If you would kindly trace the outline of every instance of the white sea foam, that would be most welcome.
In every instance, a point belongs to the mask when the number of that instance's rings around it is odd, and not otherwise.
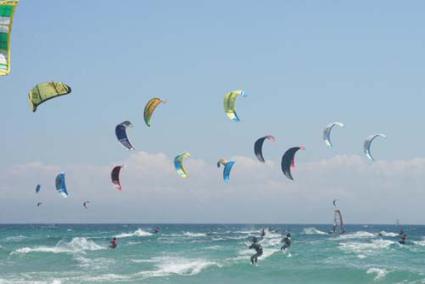
[[[375,274],[374,280],[380,280],[384,278],[387,275],[388,271],[384,269],[376,268],[370,268],[365,272],[368,274]]]
[[[380,234],[381,235],[385,237],[397,237],[400,235],[397,233],[391,232],[381,231]]]
[[[227,239],[220,237],[219,237],[217,238],[212,238],[212,241],[222,241]]]
[[[339,246],[342,250],[355,253],[359,255],[359,258],[364,258],[364,256],[368,255],[373,254],[381,250],[389,248],[389,247],[396,242],[388,240],[377,239],[370,242],[352,242],[340,243]]]
[[[105,274],[94,276],[90,276],[82,278],[78,278],[79,281],[83,280],[83,282],[98,282],[103,283],[101,282],[120,281],[124,281],[129,280],[133,277],[130,275],[122,275],[110,273],[106,274]]]
[[[418,241],[414,241],[412,242],[416,245],[422,246],[425,246],[425,239],[423,240]]]
[[[338,239],[356,239],[369,238],[373,238],[377,236],[378,235],[369,232],[363,231],[360,231],[356,232],[347,234],[343,234],[338,236]]]
[[[277,238],[281,238],[281,234],[276,232],[268,231],[270,230],[266,229],[265,232],[264,238],[267,239]]]
[[[204,233],[197,233],[189,232],[185,232],[183,235],[187,237],[205,237],[208,236]]]
[[[137,274],[147,277],[161,277],[170,275],[175,274],[185,276],[195,275],[198,274],[205,269],[211,267],[222,267],[216,262],[203,259],[189,259],[177,257],[161,257],[153,259],[157,262],[156,266],[156,270],[147,271],[143,271]]]
[[[258,259],[263,260],[273,255],[274,253],[279,252],[279,250],[266,248],[267,249],[263,249],[263,255]]]
[[[313,227],[303,228],[303,233],[306,235],[328,235],[327,233],[317,229]]]
[[[5,238],[4,241],[9,242],[18,242],[23,240],[27,238],[27,237],[22,235],[19,235],[15,236],[10,236]]]
[[[87,251],[91,251],[105,249],[105,247],[100,246],[93,241],[80,237],[75,237],[70,242],[60,241],[54,247],[42,246],[35,247],[29,248],[31,247],[26,247],[20,248],[12,252],[11,254],[19,254],[38,253],[36,252],[43,253],[77,253]]]
[[[131,262],[136,263],[151,263],[155,262],[154,260],[150,259],[130,259]]]
[[[233,237],[229,236],[226,236],[225,239],[234,240],[240,240],[245,239],[248,237],[246,236],[237,236]]]
[[[281,239],[280,236],[277,238],[265,238],[261,240],[260,239],[260,243],[264,246],[262,247],[275,247],[281,243]]]
[[[248,235],[255,234],[259,234],[260,232],[260,230],[246,230],[242,231],[236,231],[233,233],[242,234],[250,234]]]
[[[225,258],[226,262],[232,263],[245,262],[249,261],[249,256],[245,255],[240,255],[236,257],[231,257],[226,259]]]
[[[150,259],[131,259],[131,262],[136,263],[155,263],[155,270],[142,271],[134,274],[123,275],[110,273],[94,276],[85,277],[83,281],[94,282],[120,281],[139,280],[155,277],[164,277],[172,275],[190,276],[198,274],[210,267],[221,267],[221,265],[216,262],[210,261],[203,259],[191,259],[176,257],[158,257]]]
[[[137,245],[142,244],[142,242],[134,241],[130,241],[126,243],[129,245]]]
[[[135,231],[130,233],[122,233],[118,235],[116,235],[117,238],[121,238],[136,237],[143,237],[152,236],[152,233],[148,232],[145,231],[139,228]]]
[[[209,250],[217,250],[221,249],[221,246],[215,245],[211,246],[209,246],[204,248],[204,249]]]
[[[79,266],[83,268],[89,268],[92,270],[102,270],[106,269],[111,266],[115,263],[114,259],[108,258],[87,258],[81,255],[78,255],[74,258],[79,262]]]
[[[57,247],[52,247],[41,246],[32,248],[28,247],[24,247],[11,252],[11,255],[16,254],[25,254],[38,252],[45,253],[69,253],[73,252],[69,250],[69,249]]]

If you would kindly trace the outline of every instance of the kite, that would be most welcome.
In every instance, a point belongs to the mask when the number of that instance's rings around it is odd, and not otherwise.
[[[12,0],[0,0],[0,76],[4,76],[10,74],[11,64],[11,35],[12,29],[15,10],[18,3],[18,1]]]
[[[191,154],[187,152],[185,152],[175,157],[174,161],[174,165],[177,172],[182,178],[187,178],[188,176],[187,172],[183,165],[183,161],[188,158],[191,157]]]
[[[273,142],[275,142],[275,137],[271,136],[273,135],[268,135],[263,137],[262,137],[257,140],[256,141],[254,145],[254,152],[257,158],[260,162],[265,162],[262,151],[264,141],[267,139]]]
[[[235,109],[236,101],[239,96],[246,97],[246,95],[244,91],[240,90],[236,90],[230,92],[225,95],[224,100],[224,110],[227,116],[230,120],[236,121],[240,121]]]
[[[153,114],[158,105],[162,103],[163,103],[167,102],[158,98],[153,98],[149,100],[145,107],[144,112],[144,120],[147,126],[149,127],[151,126],[150,122]]]
[[[31,107],[33,112],[35,112],[38,106],[43,103],[49,100],[60,96],[67,95],[71,93],[71,88],[67,85],[61,82],[47,82],[38,84],[29,92],[28,96]]]
[[[293,147],[287,150],[282,157],[281,164],[281,168],[285,176],[291,180],[293,180],[293,178],[291,172],[291,167],[293,167],[295,166],[295,162],[294,160],[296,152],[301,149],[302,150],[306,149],[302,146],[300,147]]]

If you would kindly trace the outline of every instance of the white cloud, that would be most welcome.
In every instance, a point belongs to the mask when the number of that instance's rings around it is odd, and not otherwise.
[[[134,152],[125,161],[121,176],[123,192],[115,191],[110,182],[110,171],[113,165],[68,165],[62,168],[56,165],[46,165],[38,162],[12,166],[0,174],[0,188],[2,192],[1,222],[32,221],[45,222],[276,222],[330,223],[332,216],[331,200],[337,198],[347,221],[351,223],[369,223],[394,222],[398,217],[405,223],[425,223],[425,218],[421,211],[425,185],[425,159],[369,162],[360,156],[340,156],[312,162],[299,163],[293,171],[294,181],[287,180],[280,170],[280,163],[271,161],[264,164],[248,157],[240,156],[232,157],[236,162],[229,185],[223,182],[221,169],[217,168],[215,163],[195,158],[186,159],[185,165],[190,175],[187,179],[180,178],[174,170],[173,159],[161,153]],[[70,198],[63,199],[54,191],[54,179],[57,172],[66,171]],[[84,211],[80,203],[85,200],[91,200],[91,208]],[[38,196],[34,192],[34,186],[40,182],[44,188]],[[35,203],[39,200],[45,202],[41,208],[36,208]]]

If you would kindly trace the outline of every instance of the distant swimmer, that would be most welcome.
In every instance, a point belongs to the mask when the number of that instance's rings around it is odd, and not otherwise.
[[[40,207],[42,204],[42,202],[38,202],[37,205],[37,207]]]
[[[403,233],[400,237],[399,243],[404,245],[405,243],[406,245],[407,238],[407,234]]]
[[[255,254],[251,256],[251,262],[252,264],[256,264],[258,261],[258,257],[262,255],[263,254],[263,250],[261,245],[258,243],[258,239],[255,237],[252,238],[252,243],[249,248],[249,249],[253,249],[257,252]]]
[[[265,229],[264,228],[262,229],[260,234],[261,238],[264,238],[265,234],[266,236]]]
[[[159,227],[155,227],[152,232],[155,234],[159,233],[160,232],[160,228]]]
[[[110,248],[115,249],[117,246],[117,239],[115,236],[111,241],[111,243]]]
[[[283,242],[283,246],[281,248],[282,251],[285,251],[289,249],[291,245],[291,235],[289,232],[281,241],[282,244]]]

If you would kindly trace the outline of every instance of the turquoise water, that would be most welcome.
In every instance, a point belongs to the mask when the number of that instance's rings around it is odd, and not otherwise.
[[[398,226],[354,225],[346,227],[347,233],[340,236],[332,236],[325,233],[330,229],[329,225],[166,225],[160,225],[162,231],[158,234],[150,234],[154,225],[0,225],[0,283],[202,283],[425,283],[425,226],[408,226],[404,228],[409,237],[407,246],[398,244]],[[274,230],[283,231],[289,230],[293,237],[293,245],[287,254],[280,252],[280,233],[269,231],[261,242],[265,252],[257,266],[252,266],[248,260],[253,251],[247,248],[250,236],[259,236],[259,230],[264,227],[270,227]],[[118,248],[114,250],[108,248],[109,242],[112,236],[118,237]],[[380,231],[384,237],[377,236]]]

